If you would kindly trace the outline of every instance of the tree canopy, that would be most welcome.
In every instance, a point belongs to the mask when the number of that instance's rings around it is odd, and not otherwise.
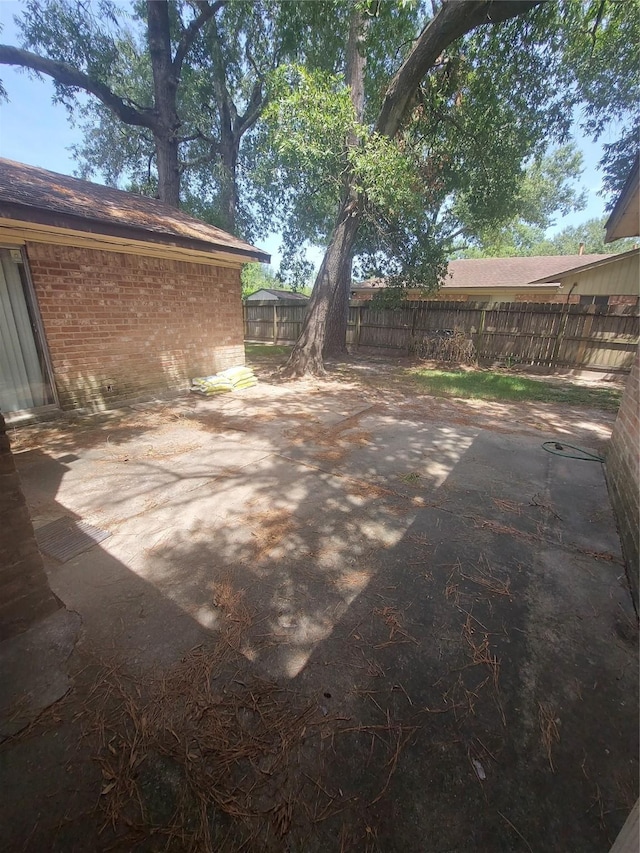
[[[73,112],[76,94],[81,91],[91,95],[125,125],[137,128],[142,135],[152,141],[156,163],[158,196],[172,206],[178,206],[180,199],[180,147],[188,138],[183,136],[178,93],[186,59],[206,24],[211,21],[224,5],[224,0],[213,3],[203,2],[197,5],[156,2],[135,5],[133,14],[126,14],[110,0],[100,0],[93,6],[71,0],[27,0],[17,21],[22,37],[22,48],[0,44],[0,63],[20,66],[53,78],[57,100]],[[135,29],[123,25],[123,21],[144,20],[144,59],[140,52],[140,42]],[[129,85],[130,80],[138,82],[146,75],[146,89]]]
[[[22,47],[0,45],[0,63],[16,65],[53,78],[57,100],[68,108],[71,119],[81,126],[84,140],[75,149],[82,176],[100,175],[110,183],[125,182],[129,189],[157,196],[175,206],[180,204],[199,216],[231,230],[251,233],[251,209],[241,204],[239,188],[242,148],[266,104],[266,79],[280,64],[300,59],[311,67],[335,64],[341,45],[334,31],[340,27],[340,5],[330,0],[302,4],[272,0],[137,0],[124,9],[111,0],[101,0],[90,6],[80,0],[27,0],[17,20]],[[87,93],[92,97],[78,105],[77,93]]]
[[[269,265],[257,263],[249,263],[244,265],[241,275],[242,291],[243,299],[255,292],[263,288],[278,288],[281,284],[272,271]]]
[[[585,196],[577,187],[581,171],[581,156],[567,139],[581,98],[575,74],[566,72],[567,56],[561,42],[575,28],[580,36],[591,24],[592,8],[580,3],[585,18],[577,22],[573,3],[538,10],[535,18],[511,21],[495,31],[479,31],[460,41],[418,85],[411,114],[393,139],[370,132],[368,125],[356,128],[343,75],[310,74],[302,67],[281,68],[273,84],[273,95],[259,128],[258,160],[252,174],[254,199],[274,230],[282,232],[286,265],[299,256],[305,243],[327,245],[341,196],[345,168],[349,168],[366,207],[355,251],[357,273],[362,275],[403,273],[405,277],[425,283],[434,279],[434,246],[439,244],[445,254],[479,245],[518,252],[518,231],[536,234],[552,225],[555,217],[584,207]],[[366,75],[377,80],[378,88],[367,86],[366,115],[380,107],[380,64],[373,68],[367,51]],[[603,106],[589,104],[582,123],[593,130],[597,110],[599,134],[608,125]],[[389,31],[381,16],[369,27],[367,44],[376,42],[376,26]],[[362,145],[346,153],[344,138],[359,133]],[[633,110],[611,109],[611,121],[618,121],[622,113],[633,122]],[[596,36],[608,44],[614,39],[601,22]],[[627,42],[627,79],[633,66],[633,50]],[[415,234],[431,234],[432,241],[416,241]],[[405,28],[417,25],[415,19],[406,18]]]
[[[455,253],[455,258],[509,257],[514,256],[567,255],[579,254],[581,246],[585,254],[613,254],[628,251],[635,247],[638,241],[632,238],[625,238],[608,244],[604,243],[607,216],[589,219],[578,225],[565,226],[553,236],[547,237],[543,228],[526,226],[519,222],[505,228],[499,234],[491,236],[485,243],[466,248]]]

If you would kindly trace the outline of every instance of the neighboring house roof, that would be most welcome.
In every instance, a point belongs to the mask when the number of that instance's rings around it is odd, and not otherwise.
[[[386,287],[386,279],[377,277],[364,280],[363,282],[357,283],[352,283],[351,290],[363,290],[365,291]]]
[[[492,288],[524,286],[540,282],[546,275],[545,282],[557,282],[559,278],[548,278],[551,274],[556,275],[559,271],[583,266],[607,257],[606,255],[566,255],[564,256],[548,256],[493,258],[454,260],[449,263],[448,272],[442,286],[443,290],[454,288]]]
[[[623,188],[605,225],[605,242],[608,243],[626,237],[640,236],[640,151],[635,158],[634,163]]]
[[[262,299],[280,300],[306,302],[310,299],[308,296],[291,291],[280,289],[262,288],[249,295],[246,299],[256,301]]]
[[[565,269],[560,272],[557,271],[550,275],[531,283],[533,284],[549,282],[556,282],[562,279],[578,273],[615,263],[625,258],[635,256],[640,254],[640,249],[633,249],[623,253],[604,256],[600,256],[600,259],[589,263],[580,265],[569,269]]]
[[[156,243],[161,243],[207,253],[218,252],[237,257],[239,263],[252,260],[267,262],[271,259],[267,253],[216,227],[203,222],[157,200],[0,158],[0,220],[15,220],[60,228]]]
[[[525,287],[529,290],[534,289],[550,282],[555,283],[559,282],[559,276],[564,270],[575,269],[612,257],[608,255],[593,254],[587,255],[543,256],[498,258],[466,259],[450,261],[446,277],[441,286],[440,291],[478,289],[478,290]],[[383,279],[368,279],[360,285],[353,285],[352,290],[366,291],[386,286]]]

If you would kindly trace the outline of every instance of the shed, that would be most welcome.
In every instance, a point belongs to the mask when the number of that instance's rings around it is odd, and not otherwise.
[[[187,389],[190,378],[244,363],[240,269],[249,261],[269,262],[269,255],[234,236],[152,199],[0,158],[0,408],[6,413],[39,412],[53,408],[98,410],[132,400],[168,395]]]
[[[309,300],[309,296],[291,291],[282,289],[266,288],[262,288],[246,297],[245,301],[250,302],[271,302],[279,304],[306,304]]]

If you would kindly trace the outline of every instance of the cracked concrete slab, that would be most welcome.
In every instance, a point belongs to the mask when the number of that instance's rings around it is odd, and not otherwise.
[[[82,619],[78,613],[62,608],[24,632],[0,644],[0,683],[2,687],[2,696],[0,710],[0,742],[19,732],[35,720],[41,712],[64,696],[71,687],[68,662],[79,636]]]
[[[532,847],[551,853],[572,849],[600,853],[616,834],[637,778],[637,638],[601,465],[551,457],[539,445],[557,431],[599,451],[613,420],[606,412],[444,400],[380,393],[352,382],[330,381],[259,385],[240,397],[178,402],[175,407],[147,408],[143,421],[111,418],[104,429],[47,437],[38,452],[18,460],[28,501],[39,519],[60,512],[114,520],[113,537],[67,563],[47,565],[52,590],[85,619],[76,660],[88,653],[108,680],[113,659],[129,676],[171,671],[194,647],[205,656],[236,629],[229,679],[212,665],[214,701],[255,676],[349,727],[350,734],[307,741],[300,752],[311,771],[314,803],[321,785],[346,807],[332,822],[314,824],[314,834],[296,848],[309,853],[339,850],[342,828],[365,822],[384,851],[432,850],[515,851],[522,839],[501,816],[505,814]],[[17,774],[9,760],[0,770],[9,808],[20,817],[23,833],[9,826],[12,841],[31,832],[29,809],[43,815],[33,833],[33,850],[51,848],[52,822],[68,812],[66,792],[57,802],[51,788],[72,763],[72,747],[45,759],[52,783],[29,756],[55,745],[57,731],[9,751],[10,760],[23,760],[22,787],[34,800],[27,805],[8,781]],[[90,808],[111,802],[96,778],[75,758],[86,783],[84,809],[63,830],[58,849],[91,850],[107,843]],[[152,757],[140,766],[156,788],[166,790],[169,770]],[[540,723],[546,721],[559,736],[545,743]],[[90,689],[78,678],[76,709]],[[78,726],[69,714],[67,741]],[[308,779],[295,777],[301,796]],[[95,755],[81,760],[95,770]],[[369,849],[355,840],[349,850]],[[603,808],[592,807],[599,791]]]

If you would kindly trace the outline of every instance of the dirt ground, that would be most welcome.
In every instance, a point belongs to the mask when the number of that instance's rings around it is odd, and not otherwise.
[[[392,364],[363,359],[336,366],[327,380],[278,383],[267,360],[257,365],[258,387],[211,399],[191,397],[15,430],[13,448],[36,529],[62,516],[107,530],[110,538],[66,562],[46,559],[52,589],[81,620],[80,637],[67,663],[73,683],[68,693],[0,746],[0,846],[7,851],[358,851],[450,853],[514,851],[606,853],[638,795],[638,631],[606,488],[604,466],[545,452],[540,443],[553,439],[604,453],[615,415],[594,409],[537,404],[498,404],[417,396]]]

